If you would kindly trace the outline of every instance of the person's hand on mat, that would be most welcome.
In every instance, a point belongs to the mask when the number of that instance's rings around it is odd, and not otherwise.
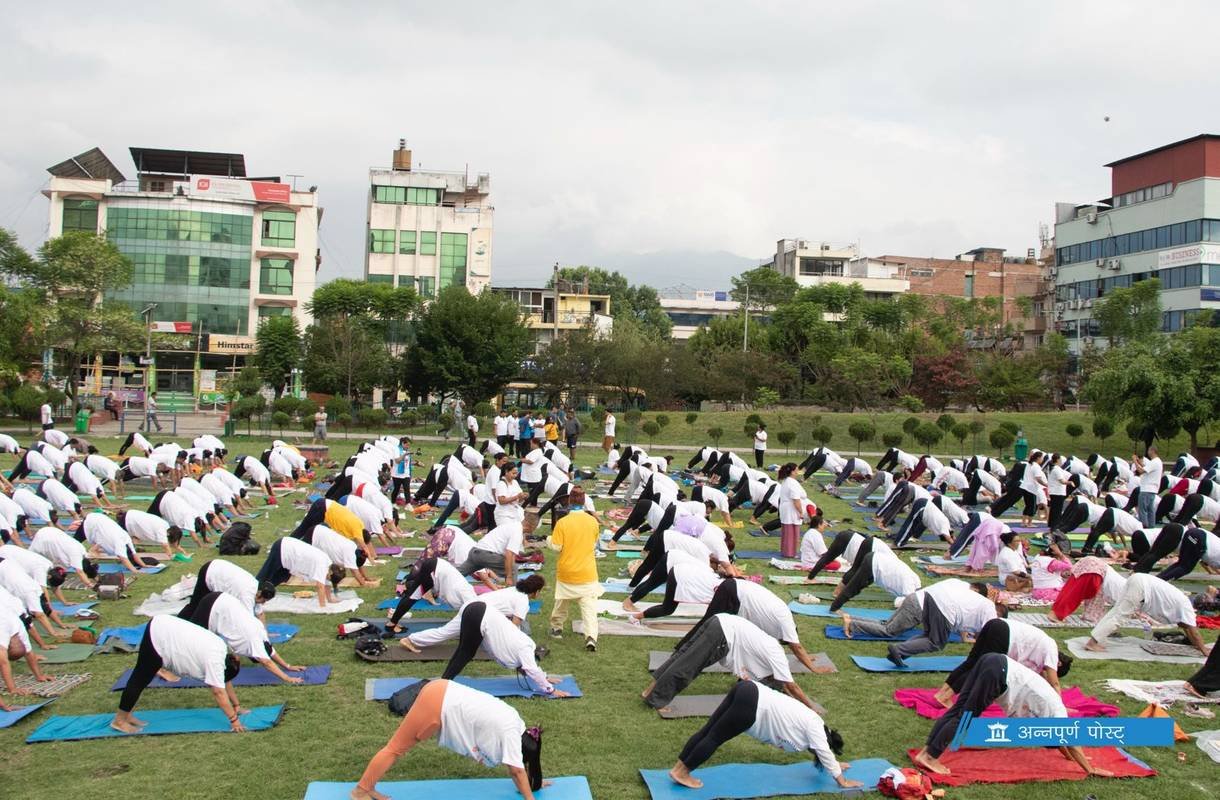
[[[158,676],[162,678],[164,681],[173,683],[180,681],[180,677],[166,669],[163,668],[158,671]]]
[[[858,788],[864,786],[861,781],[848,779],[843,775],[841,774],[835,778],[837,783],[841,788]],[[850,764],[845,762],[840,762],[839,765],[842,770],[847,770],[850,766]]]
[[[556,689],[548,696],[555,698],[560,698],[571,697],[570,693],[560,689]]]
[[[284,667],[285,670],[295,672],[304,672],[307,668],[306,666],[294,665],[289,664]]]
[[[47,643],[43,646],[42,650],[53,650],[58,648],[58,644]]]
[[[283,679],[283,683],[294,684],[302,684],[304,681],[302,677],[294,677],[288,676]]]
[[[1113,772],[1108,770],[1097,768],[1092,768],[1089,774],[1092,777],[1113,777],[1115,776]]]
[[[240,733],[241,732],[245,732],[247,730],[241,722],[240,718],[236,718],[231,721],[231,731]]]

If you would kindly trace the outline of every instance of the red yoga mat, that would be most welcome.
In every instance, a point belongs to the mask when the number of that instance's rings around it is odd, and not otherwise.
[[[1017,749],[967,749],[945,752],[940,759],[951,771],[951,775],[939,775],[925,771],[934,784],[957,786],[979,783],[1014,783],[1083,780],[1088,776],[1075,762],[1064,757],[1056,748],[1021,748]],[[1094,767],[1107,770],[1122,778],[1152,777],[1158,773],[1132,761],[1115,747],[1100,748],[1083,748]],[[912,749],[907,752],[912,759],[919,749]]]
[[[1077,717],[1115,717],[1120,713],[1119,707],[1101,702],[1095,697],[1085,695],[1077,686],[1063,689],[1061,695],[1070,716]],[[922,717],[936,720],[948,711],[934,699],[936,689],[899,689],[894,692],[894,699],[902,706],[913,709]],[[999,705],[991,704],[981,716],[988,717],[996,717],[1005,716]]]

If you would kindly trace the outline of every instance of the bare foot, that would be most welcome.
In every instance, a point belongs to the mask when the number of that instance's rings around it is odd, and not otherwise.
[[[398,640],[399,644],[405,649],[413,653],[420,653],[423,651],[410,642],[409,637],[405,637]]]
[[[113,719],[110,724],[111,728],[122,733],[131,734],[137,734],[142,732],[142,727],[123,721],[117,719]]]
[[[158,676],[167,682],[176,682],[180,681],[180,677],[166,669],[163,668],[158,671]]]
[[[1191,683],[1185,681],[1184,687],[1187,692],[1194,696],[1202,698],[1205,696],[1204,694],[1199,692]]]
[[[846,613],[842,613],[842,626],[845,638],[852,639],[851,624],[852,620],[850,615]]]
[[[1084,646],[1085,649],[1094,652],[1106,652],[1107,648],[1103,645],[1090,638]]]
[[[640,609],[629,598],[624,600],[622,604],[622,608],[627,611],[636,612]]]
[[[349,796],[353,800],[391,800],[388,796],[374,790],[365,790],[357,786],[351,792]]]
[[[693,777],[685,767],[679,764],[672,768],[669,772],[671,779],[681,785],[694,789],[698,789],[703,786],[703,782]]]
[[[948,775],[952,771],[937,759],[930,756],[927,752],[926,748],[921,750],[912,758],[917,767],[920,767],[939,775]]]
[[[949,708],[952,706],[954,694],[951,688],[943,687],[934,694],[934,699],[945,708]]]

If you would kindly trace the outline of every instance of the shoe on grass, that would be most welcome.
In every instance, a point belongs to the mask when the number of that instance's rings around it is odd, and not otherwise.
[[[563,632],[561,628],[556,627],[552,627],[550,630],[550,636],[553,638],[558,639],[562,638]]]
[[[597,652],[597,645],[596,640],[591,638],[587,638],[585,644],[585,649],[589,652]]]

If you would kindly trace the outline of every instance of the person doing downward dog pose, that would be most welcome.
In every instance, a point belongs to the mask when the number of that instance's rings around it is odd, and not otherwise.
[[[836,760],[843,748],[843,741],[838,732],[829,728],[817,712],[796,700],[761,683],[749,679],[740,681],[733,687],[705,725],[688,740],[669,775],[677,783],[695,789],[702,788],[703,782],[691,775],[691,771],[705,763],[724,743],[744,733],[762,742],[790,752],[807,752],[815,755],[817,768],[828,772],[842,789],[861,787],[863,783],[844,778],[843,772],[850,764]]]
[[[396,607],[390,614],[386,627],[388,632],[398,632],[400,619],[421,599],[441,602],[456,610],[476,599],[477,595],[469,582],[450,562],[443,558],[431,557],[421,559],[413,564],[407,578],[403,583],[403,589]],[[496,589],[497,585],[484,573],[475,573],[489,589]]]
[[[232,683],[241,668],[237,657],[229,654],[223,640],[215,634],[190,622],[171,615],[156,615],[148,623],[140,643],[136,663],[120,698],[119,709],[110,726],[123,733],[140,733],[145,724],[132,713],[142,693],[161,672],[166,679],[174,680],[183,675],[203,681],[210,689],[217,704],[225,714],[234,733],[246,731],[240,720],[242,710]]]
[[[439,644],[454,638],[458,639],[457,649],[444,669],[442,677],[448,680],[456,677],[473,658],[481,646],[499,665],[522,672],[538,693],[556,697],[567,697],[568,693],[555,687],[553,679],[537,666],[535,643],[496,608],[481,600],[467,602],[453,618],[440,627],[413,633],[399,640],[400,646],[412,652],[421,652],[421,648]]]
[[[777,640],[745,618],[733,614],[721,613],[702,619],[691,633],[680,642],[669,658],[654,674],[654,679],[642,694],[644,701],[653,708],[663,710],[706,668],[720,661],[739,679],[760,680],[783,689],[785,693],[812,709],[813,704],[793,678],[788,660]]]
[[[447,679],[426,679],[411,687],[413,693],[405,698],[405,717],[389,741],[370,761],[356,786],[350,793],[351,800],[390,800],[388,796],[376,790],[376,785],[388,770],[415,745],[435,736],[442,747],[491,767],[501,764],[506,767],[517,790],[524,800],[534,800],[534,793],[551,783],[544,780],[540,760],[542,730],[536,727],[527,729],[518,712],[502,700]]]
[[[952,771],[938,759],[949,747],[964,713],[980,716],[991,703],[998,703],[1007,717],[1068,718],[1068,713],[1058,692],[1044,677],[1004,654],[992,652],[979,657],[977,664],[965,678],[957,700],[949,710],[934,723],[925,746],[913,759],[916,765],[939,775],[948,775]],[[1078,746],[1058,748],[1064,757],[1074,761],[1091,776],[1111,777],[1112,773],[1092,766],[1088,758]]]
[[[835,589],[835,597],[829,608],[832,613],[837,612],[849,601],[866,588],[874,583],[897,598],[902,598],[918,590],[922,584],[920,578],[908,564],[896,556],[885,542],[874,540],[872,549],[852,563],[852,567],[845,573],[841,582]]]
[[[1190,643],[1206,657],[1211,649],[1203,641],[1198,631],[1196,614],[1188,597],[1175,586],[1157,577],[1145,574],[1133,574],[1127,578],[1123,593],[1119,600],[1091,631],[1085,649],[1098,652],[1107,652],[1105,642],[1125,618],[1140,612],[1160,622],[1175,624],[1182,629]]]
[[[261,605],[273,599],[277,592],[274,584],[268,582],[260,584],[258,580],[243,568],[223,559],[217,558],[202,565],[198,571],[194,590],[187,604],[178,616],[188,620],[203,597],[213,592],[222,592],[236,598],[246,608],[262,619]]]
[[[332,564],[330,557],[320,549],[299,539],[290,536],[278,539],[271,545],[266,559],[255,578],[260,585],[269,584],[276,586],[284,583],[294,575],[310,582],[314,586],[319,607],[325,608],[328,602],[338,601],[336,593],[337,587],[344,574],[343,568]]]
[[[997,618],[987,622],[981,630],[966,660],[950,673],[934,697],[946,708],[951,706],[954,695],[962,691],[967,678],[984,655],[990,653],[1001,653],[1042,675],[1056,691],[1060,691],[1059,679],[1067,675],[1073,661],[1071,657],[1060,652],[1054,639],[1035,626],[1013,620]]]
[[[303,678],[286,673],[304,671],[304,667],[292,665],[285,661],[271,645],[266,628],[242,602],[232,595],[220,592],[212,592],[204,595],[194,608],[189,621],[219,636],[237,657],[245,657],[257,662],[283,682],[293,684],[303,684]]]

